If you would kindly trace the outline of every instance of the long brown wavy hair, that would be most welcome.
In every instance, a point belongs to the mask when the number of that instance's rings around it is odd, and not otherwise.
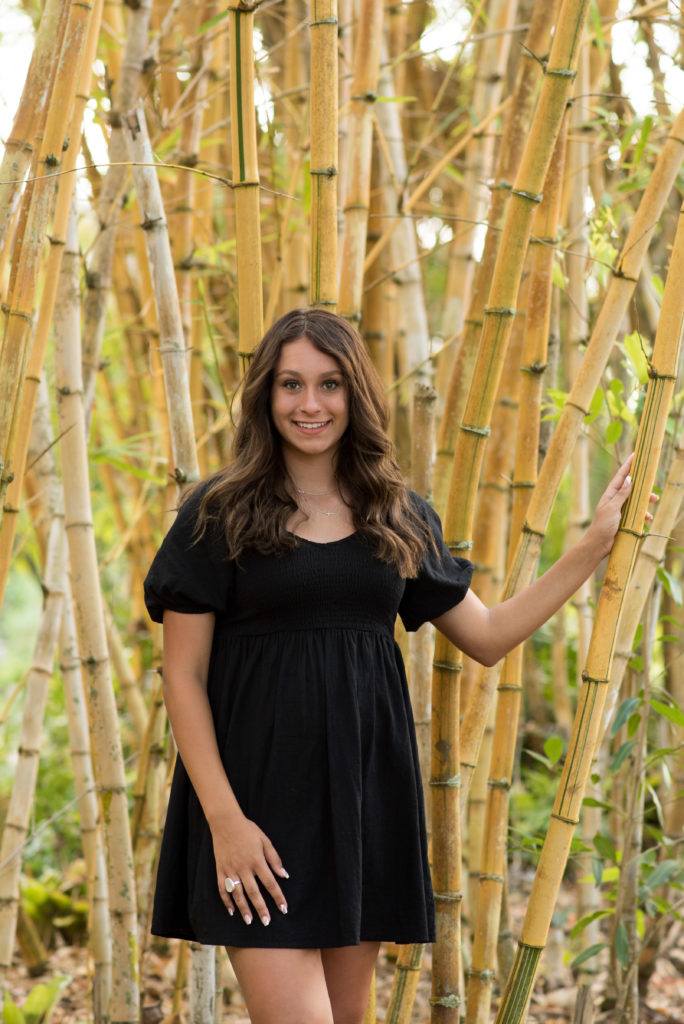
[[[355,531],[372,544],[379,559],[395,566],[402,577],[416,577],[428,541],[426,525],[413,507],[387,435],[388,411],[382,384],[358,332],[341,317],[320,308],[302,308],[285,314],[271,326],[255,350],[242,384],[241,409],[233,444],[233,462],[203,483],[197,529],[203,533],[209,521],[216,521],[225,534],[230,558],[238,560],[242,551],[250,547],[264,554],[282,553],[299,545],[299,539],[286,529],[286,524],[298,507],[292,495],[293,486],[283,458],[280,437],[272,421],[271,406],[274,373],[283,346],[305,336],[318,350],[335,358],[343,375],[348,395],[349,424],[341,439],[335,460],[335,480],[351,506]]]

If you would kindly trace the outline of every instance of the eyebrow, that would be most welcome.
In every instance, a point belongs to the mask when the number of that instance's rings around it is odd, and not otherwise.
[[[278,377],[285,375],[298,377],[302,376],[300,372],[295,370],[284,369],[276,372],[275,376]],[[320,374],[318,378],[328,378],[336,375],[342,377],[343,373],[339,368],[334,370],[326,371]]]

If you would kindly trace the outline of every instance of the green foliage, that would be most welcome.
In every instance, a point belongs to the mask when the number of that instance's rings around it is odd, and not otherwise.
[[[72,867],[65,869],[64,876],[53,870],[46,871],[39,877],[23,877],[21,884],[22,906],[35,924],[43,943],[48,947],[53,946],[58,933],[67,943],[78,944],[83,942],[87,933],[88,915],[89,908],[85,890],[85,864],[78,860]]]
[[[24,1002],[23,1008],[19,1008],[11,998],[8,992],[5,992],[2,1014],[2,1024],[48,1024],[61,993],[72,979],[66,975],[55,975],[49,982],[37,984],[31,991]]]

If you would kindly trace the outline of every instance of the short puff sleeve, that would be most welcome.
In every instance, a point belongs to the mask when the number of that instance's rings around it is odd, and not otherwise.
[[[423,624],[438,617],[463,600],[468,590],[474,567],[468,559],[452,556],[444,540],[440,519],[428,503],[414,492],[410,492],[415,510],[426,523],[434,541],[434,545],[429,542],[417,577],[406,580],[405,589],[398,612],[407,631],[415,631]]]
[[[215,522],[209,521],[203,534],[198,539],[195,530],[200,503],[204,488],[199,487],[183,502],[173,523],[153,561],[144,583],[144,596],[149,615],[155,622],[162,622],[164,609],[189,614],[212,612],[219,614],[226,610],[231,587],[233,565],[228,560],[225,540]]]

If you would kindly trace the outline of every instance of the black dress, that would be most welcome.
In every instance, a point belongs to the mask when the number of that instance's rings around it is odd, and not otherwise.
[[[271,925],[245,924],[238,913],[230,918],[219,896],[210,830],[180,759],[176,765],[161,850],[152,927],[153,933],[216,945],[301,948],[352,945],[362,941],[429,942],[434,940],[434,908],[427,854],[421,781],[404,666],[393,635],[397,612],[409,631],[444,612],[464,598],[473,569],[468,561],[449,555],[437,516],[422,499],[412,496],[435,536],[438,551],[427,551],[419,578],[406,581],[393,568],[379,561],[357,534],[327,544],[303,540],[294,551],[276,557],[244,552],[238,566],[227,559],[225,542],[213,529],[194,545],[192,536],[199,498],[196,492],[182,507],[145,580],[145,598],[151,618],[161,622],[164,609],[187,613],[216,612],[216,621],[208,678],[208,693],[223,763],[241,809],[269,836],[291,877],[280,882],[288,902],[288,915],[280,914],[267,893]]]

